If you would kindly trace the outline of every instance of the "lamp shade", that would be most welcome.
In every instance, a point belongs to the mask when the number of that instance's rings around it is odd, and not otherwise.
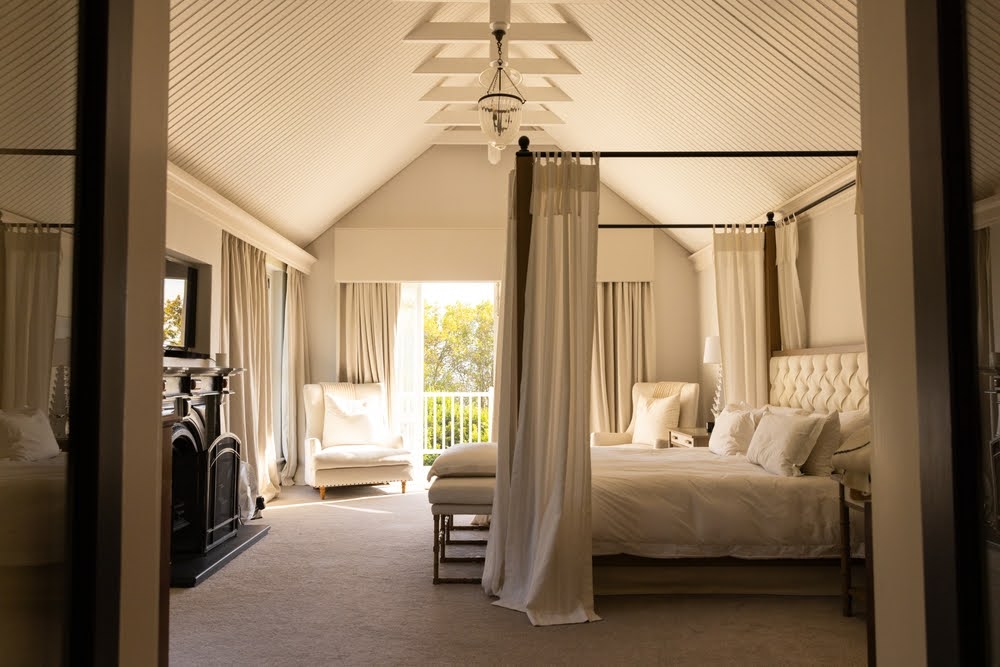
[[[703,363],[710,363],[717,364],[722,362],[721,354],[720,337],[718,336],[710,336],[705,339],[703,358]]]

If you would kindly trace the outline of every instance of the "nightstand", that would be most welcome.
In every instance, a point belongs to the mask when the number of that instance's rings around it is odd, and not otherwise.
[[[706,428],[702,427],[690,428],[676,427],[670,430],[670,447],[707,447],[709,442],[709,434]]]

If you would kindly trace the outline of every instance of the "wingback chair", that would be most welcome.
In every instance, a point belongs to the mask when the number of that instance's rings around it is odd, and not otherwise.
[[[700,390],[700,385],[696,383],[676,382],[642,382],[633,384],[632,399],[633,410],[630,423],[626,431],[619,433],[597,432],[591,433],[591,446],[627,444],[632,443],[636,419],[636,412],[635,408],[640,398],[656,398],[674,395],[679,395],[679,404],[680,408],[678,426],[685,428],[696,426],[697,420]]]
[[[383,384],[320,383],[304,385],[304,394],[306,435],[305,444],[304,477],[307,484],[319,489],[321,499],[325,498],[326,486],[366,485],[400,481],[402,493],[406,491],[406,482],[412,479],[411,454],[405,449],[401,435],[389,432],[387,402]]]

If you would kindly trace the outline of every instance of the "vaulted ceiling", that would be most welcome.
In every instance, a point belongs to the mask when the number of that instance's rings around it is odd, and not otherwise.
[[[296,243],[307,244],[435,143],[484,143],[469,112],[479,92],[475,75],[490,59],[487,2],[464,1],[433,3],[397,0],[171,0],[169,156],[173,162]],[[856,0],[565,0],[561,3],[513,1],[508,48],[513,64],[525,72],[527,130],[535,146],[575,149],[746,150],[860,148]],[[701,160],[605,160],[601,164],[603,181],[653,221],[668,223],[748,221],[849,163],[837,159]],[[0,146],[73,150],[76,74],[76,0],[15,1],[0,26],[0,136]],[[967,0],[974,198],[996,195],[1000,180],[1000,0]],[[47,222],[71,221],[73,156],[0,155],[0,209]],[[679,230],[674,235],[691,250],[706,244],[704,236]]]
[[[434,143],[484,139],[460,125],[474,120],[475,77],[490,59],[489,10],[486,2],[425,3],[402,0],[274,2],[270,0],[176,0],[172,2],[169,159],[289,238],[302,244],[316,237]],[[555,144],[565,149],[758,150],[803,149],[857,149],[860,143],[856,11],[853,0],[713,0],[590,1],[513,4],[508,53],[526,71],[527,123],[538,121]],[[846,165],[843,159],[603,161],[604,182],[656,222],[744,222]],[[676,234],[691,249],[705,243],[697,234]],[[465,103],[452,93],[469,93]]]

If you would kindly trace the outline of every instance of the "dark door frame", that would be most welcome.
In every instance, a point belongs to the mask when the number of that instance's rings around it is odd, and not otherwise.
[[[989,656],[984,596],[983,544],[981,530],[981,466],[979,448],[979,409],[977,375],[967,71],[964,3],[951,0],[910,0],[906,5],[907,57],[910,116],[909,120],[916,336],[927,664],[985,664]]]

